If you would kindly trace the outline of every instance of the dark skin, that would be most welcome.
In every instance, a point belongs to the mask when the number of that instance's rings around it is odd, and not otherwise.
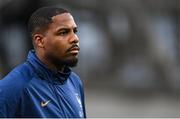
[[[76,61],[79,51],[79,39],[76,33],[77,31],[77,26],[71,14],[69,13],[64,13],[52,17],[52,22],[49,26],[45,33],[34,33],[33,37],[36,54],[39,59],[51,69],[54,70],[59,71],[63,71],[63,70],[66,65],[63,63],[57,63],[60,62],[69,62]]]

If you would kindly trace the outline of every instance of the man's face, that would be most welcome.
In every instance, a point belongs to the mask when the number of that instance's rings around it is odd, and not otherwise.
[[[77,31],[77,27],[73,18],[70,13],[65,13],[51,17],[53,22],[49,25],[49,27],[46,33],[45,34],[44,40],[45,58],[51,63],[56,66],[60,66],[65,65],[72,67],[76,65],[78,61],[77,54],[78,56],[79,48],[79,39],[76,33]]]

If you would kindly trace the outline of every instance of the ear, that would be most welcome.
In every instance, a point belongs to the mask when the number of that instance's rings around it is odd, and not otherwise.
[[[35,34],[33,37],[34,41],[34,45],[37,47],[44,48],[44,39],[45,37],[41,34]]]

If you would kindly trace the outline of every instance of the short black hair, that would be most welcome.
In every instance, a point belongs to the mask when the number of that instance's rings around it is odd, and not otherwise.
[[[58,14],[69,13],[69,11],[63,8],[61,8],[54,6],[50,6],[46,7],[43,7],[36,10],[30,17],[28,23],[28,30],[31,36],[35,33],[37,32],[41,32],[40,33],[45,31],[46,30],[47,30],[49,24],[52,23],[52,17],[58,15]]]

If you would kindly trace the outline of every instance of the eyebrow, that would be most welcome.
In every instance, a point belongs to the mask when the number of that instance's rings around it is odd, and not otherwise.
[[[71,29],[76,30],[77,30],[77,27],[70,28],[68,27],[60,27],[62,28],[57,28],[55,32],[57,33],[63,31],[63,30],[67,30],[70,31]]]
[[[61,28],[57,28],[56,31],[57,32],[64,30],[70,30],[72,28],[67,27],[63,27]],[[77,27],[73,27],[72,29],[77,29]]]

